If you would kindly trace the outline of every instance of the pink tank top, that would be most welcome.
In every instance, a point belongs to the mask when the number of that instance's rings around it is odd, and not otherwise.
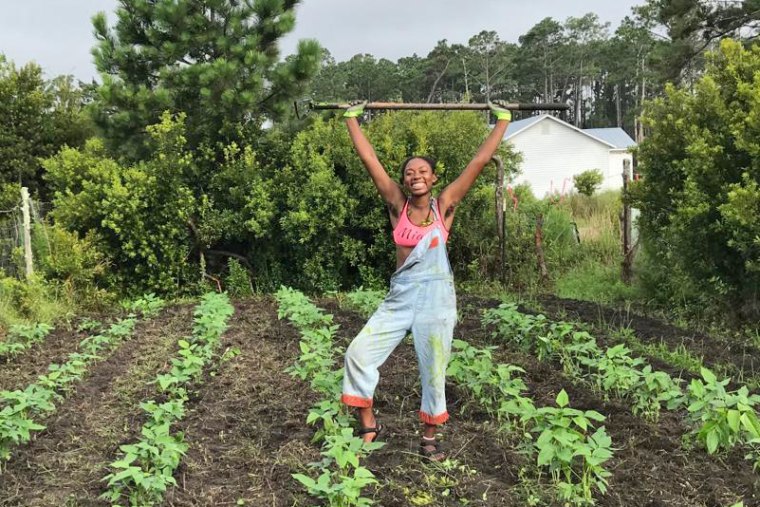
[[[398,223],[393,231],[393,240],[396,245],[406,247],[415,247],[423,237],[435,228],[439,229],[443,237],[444,243],[447,242],[449,231],[447,231],[439,212],[436,199],[432,199],[431,205],[434,218],[433,222],[429,225],[425,227],[417,226],[410,221],[407,214],[408,205],[409,201],[407,200],[400,214]]]

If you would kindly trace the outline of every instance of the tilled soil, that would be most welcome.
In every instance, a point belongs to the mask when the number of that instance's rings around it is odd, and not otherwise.
[[[305,424],[308,409],[317,399],[307,384],[284,372],[299,357],[299,334],[291,325],[277,320],[275,304],[269,298],[238,301],[228,329],[221,339],[225,349],[241,353],[217,365],[190,397],[185,418],[178,426],[190,448],[175,475],[179,485],[168,492],[165,506],[304,506],[317,504],[291,476],[295,472],[314,476],[307,464],[319,459],[319,447],[310,442],[315,429]],[[138,329],[136,337],[91,371],[48,422],[48,428],[30,445],[18,450],[0,479],[0,506],[105,505],[96,498],[104,489],[105,465],[117,456],[119,445],[133,440],[143,421],[138,402],[153,396],[153,387],[145,384],[166,367],[177,337],[190,332],[190,306],[171,309]],[[420,396],[417,363],[412,344],[402,343],[383,366],[375,400],[378,416],[385,426],[384,446],[365,461],[381,483],[366,493],[380,506],[523,506],[529,494],[546,494],[547,477],[535,477],[533,462],[520,451],[521,436],[505,434],[454,385],[448,386],[450,420],[442,429],[442,438],[452,461],[445,465],[428,463],[417,455],[420,426],[418,415]],[[463,318],[454,335],[478,346],[496,345],[495,359],[524,367],[528,394],[538,406],[552,406],[559,390],[567,390],[573,408],[597,410],[608,417],[605,425],[617,451],[608,466],[612,474],[608,494],[598,497],[598,505],[609,507],[726,507],[743,498],[746,506],[759,506],[757,476],[739,451],[712,457],[697,449],[687,450],[682,446],[683,414],[665,412],[657,425],[633,416],[624,402],[608,400],[562,375],[558,365],[540,362],[493,340],[480,324],[480,310],[488,304],[469,298],[461,307]],[[340,325],[336,347],[345,347],[367,320],[327,299],[320,303]]]
[[[221,366],[218,373],[207,380],[197,393],[198,404],[188,412],[181,425],[190,448],[177,473],[178,487],[169,492],[166,504],[173,506],[211,506],[234,505],[269,506],[311,505],[310,501],[298,484],[290,475],[304,465],[319,458],[318,449],[309,443],[314,431],[305,424],[308,408],[317,400],[307,384],[288,375],[284,370],[295,362],[299,354],[299,333],[292,326],[278,321],[275,305],[269,300],[247,300],[236,303],[235,315],[228,330],[223,337],[224,348],[238,348],[241,354]]]
[[[165,368],[178,339],[191,333],[192,306],[178,306],[167,309],[154,319],[137,323],[134,336],[120,345],[118,349],[106,359],[94,364],[86,378],[73,387],[74,391],[60,405],[54,414],[42,423],[48,426],[28,445],[17,450],[0,477],[0,506],[44,507],[86,505],[101,505],[96,499],[105,488],[101,478],[107,473],[106,466],[117,457],[118,446],[133,441],[143,423],[143,412],[139,407],[140,402],[153,396],[156,387],[149,384],[160,370]]]
[[[50,363],[64,363],[69,353],[75,352],[80,341],[85,338],[88,334],[60,327],[50,332],[43,341],[35,344],[15,357],[0,358],[0,390],[7,390],[11,391],[24,388],[29,384],[35,381],[37,377],[47,373]]]

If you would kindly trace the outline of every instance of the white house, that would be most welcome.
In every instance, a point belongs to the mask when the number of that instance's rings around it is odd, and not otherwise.
[[[567,193],[573,190],[573,176],[587,170],[598,169],[603,173],[604,180],[599,189],[617,189],[622,187],[623,160],[632,160],[632,154],[627,150],[636,144],[622,128],[579,129],[551,115],[544,114],[510,123],[504,138],[524,157],[518,174],[511,184],[529,183],[535,195],[541,197],[554,192]]]

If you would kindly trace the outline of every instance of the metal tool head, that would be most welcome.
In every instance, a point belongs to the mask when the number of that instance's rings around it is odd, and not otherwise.
[[[305,117],[313,110],[313,100],[309,97],[302,97],[294,101],[294,108],[296,116],[299,120]]]

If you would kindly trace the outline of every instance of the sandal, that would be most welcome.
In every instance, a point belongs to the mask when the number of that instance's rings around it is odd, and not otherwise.
[[[442,444],[434,438],[430,439],[431,438],[422,437],[419,451],[421,456],[435,462],[439,462],[444,460],[447,458],[446,454],[442,448]]]
[[[376,426],[372,427],[365,427],[361,428],[357,431],[358,437],[362,437],[367,434],[371,433],[375,434],[373,438],[369,441],[370,443],[375,442],[384,430],[384,426],[380,423],[376,423]]]

